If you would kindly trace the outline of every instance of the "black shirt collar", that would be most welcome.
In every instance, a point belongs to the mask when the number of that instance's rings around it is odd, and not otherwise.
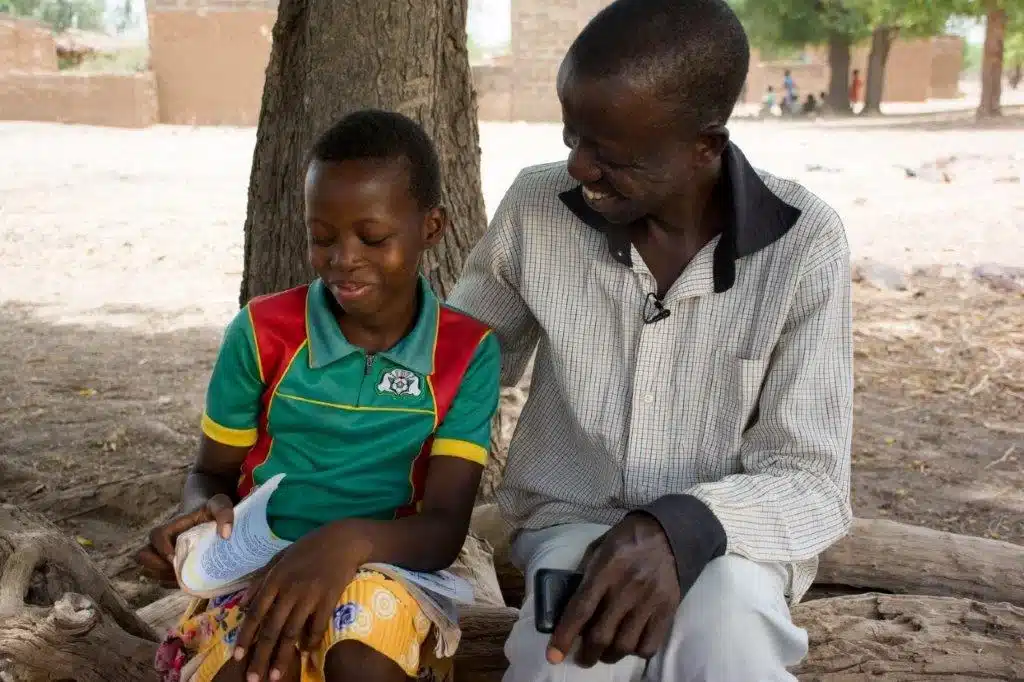
[[[731,289],[735,279],[735,261],[763,249],[783,236],[796,222],[802,212],[778,198],[766,185],[738,148],[730,142],[723,153],[723,179],[726,184],[720,196],[729,201],[731,211],[724,231],[714,254],[714,289],[717,294]],[[628,226],[612,224],[587,205],[582,194],[582,186],[559,193],[560,200],[583,222],[606,234],[609,250],[613,258],[627,266],[632,265],[630,240]]]

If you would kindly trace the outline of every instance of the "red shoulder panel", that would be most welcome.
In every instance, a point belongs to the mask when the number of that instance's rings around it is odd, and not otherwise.
[[[239,497],[245,497],[253,487],[253,472],[269,455],[272,440],[267,429],[268,412],[270,400],[292,358],[307,338],[306,308],[309,285],[304,285],[282,292],[253,298],[249,303],[249,307],[260,366],[261,377],[266,388],[262,397],[262,406],[257,441],[243,463],[238,488]]]
[[[438,325],[433,361],[433,369],[429,382],[434,393],[437,425],[442,423],[459,389],[461,383],[479,345],[489,331],[488,327],[475,319],[453,309],[440,305]],[[429,437],[413,464],[411,480],[413,487],[411,503],[396,511],[396,519],[416,513],[418,504],[423,496],[433,437]]]

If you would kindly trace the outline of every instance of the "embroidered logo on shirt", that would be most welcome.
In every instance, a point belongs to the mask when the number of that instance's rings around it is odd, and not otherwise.
[[[385,373],[382,377],[380,382],[377,386],[377,390],[382,393],[389,393],[400,396],[417,396],[421,395],[420,383],[419,377],[411,371],[398,368]]]

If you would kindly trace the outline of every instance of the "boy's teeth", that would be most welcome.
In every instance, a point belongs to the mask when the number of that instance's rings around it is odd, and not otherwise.
[[[586,198],[593,200],[597,200],[602,199],[608,196],[608,195],[602,192],[597,192],[588,188],[583,187],[583,193]]]

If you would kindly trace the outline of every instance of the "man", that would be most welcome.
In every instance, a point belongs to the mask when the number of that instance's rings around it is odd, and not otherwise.
[[[794,679],[785,670],[806,655],[807,634],[792,624],[786,600],[797,602],[814,579],[817,556],[850,527],[849,480],[852,399],[850,265],[844,230],[835,212],[801,186],[754,170],[729,139],[725,126],[746,76],[750,50],[742,28],[724,0],[617,0],[594,18],[571,46],[557,77],[569,161],[524,169],[506,194],[488,231],[472,253],[450,302],[491,324],[502,343],[504,381],[516,382],[536,349],[532,388],[512,442],[499,500],[504,516],[517,530],[512,550],[530,585],[538,568],[579,569],[585,576],[551,638],[536,632],[530,593],[507,643],[507,682],[575,681],[756,682]]]

